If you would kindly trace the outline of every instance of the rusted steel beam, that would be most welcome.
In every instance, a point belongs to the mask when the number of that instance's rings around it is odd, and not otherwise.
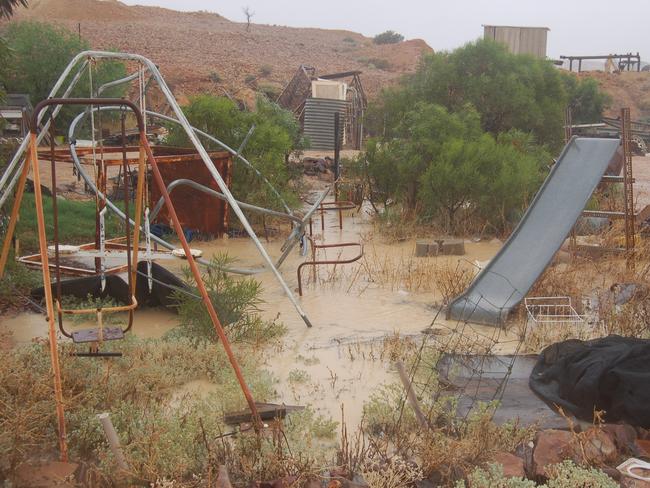
[[[244,378],[224,330],[208,294],[199,269],[192,255],[170,197],[167,191],[155,158],[146,137],[142,114],[133,102],[123,99],[95,99],[91,98],[57,99],[52,98],[39,102],[34,109],[31,128],[31,140],[30,153],[34,167],[34,178],[39,236],[39,241],[47,309],[50,328],[50,342],[52,362],[55,373],[55,390],[59,423],[60,447],[62,460],[67,460],[67,449],[61,380],[54,322],[54,307],[51,286],[43,210],[38,163],[36,135],[38,131],[38,116],[43,109],[50,105],[114,105],[128,107],[135,115],[140,134],[140,142],[151,165],[154,178],[167,205],[174,228],[184,250],[189,265],[203,300],[251,411],[256,431],[261,430],[261,421],[251,392]]]
[[[152,168],[154,179],[159,190],[164,199],[175,230],[180,241],[195,281],[214,327],[221,341],[251,411],[253,422],[256,432],[260,432],[262,425],[252,394],[244,378],[237,360],[234,355],[227,336],[212,304],[197,264],[192,254],[181,225],[166,187],[161,173],[145,135],[141,132],[141,140]]]
[[[363,255],[364,251],[363,244],[354,242],[348,242],[332,244],[315,244],[312,238],[308,237],[312,246],[312,261],[307,261],[300,264],[297,269],[298,289],[299,295],[302,296],[302,283],[301,272],[303,267],[309,265],[314,266],[322,264],[328,265],[329,264],[349,264],[358,261]],[[355,256],[348,259],[326,260],[315,260],[315,253],[316,249],[332,248],[351,247],[354,246],[359,246],[359,253]]]

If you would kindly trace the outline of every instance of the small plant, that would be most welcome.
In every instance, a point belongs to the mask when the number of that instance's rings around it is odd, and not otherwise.
[[[474,488],[536,488],[537,484],[533,481],[517,477],[506,477],[503,472],[503,467],[499,464],[489,464],[486,469],[481,468],[477,468],[468,476],[469,487]],[[454,488],[466,488],[468,485],[463,481],[458,481]]]
[[[619,484],[602,471],[592,468],[587,468],[576,466],[571,460],[566,460],[561,463],[547,468],[550,478],[547,484],[547,488],[568,488],[572,487],[591,488],[617,488]]]
[[[259,313],[259,306],[262,302],[261,297],[262,288],[259,282],[249,278],[237,279],[225,271],[235,261],[224,254],[220,254],[213,257],[203,277],[204,283],[218,316],[230,339],[234,341],[243,341],[258,344],[278,337],[284,333],[285,329],[283,325],[274,320],[263,320]],[[185,336],[217,342],[218,337],[206,308],[202,301],[184,293],[176,292],[181,327],[179,333]],[[198,294],[193,277],[188,269],[184,269],[185,279],[192,288],[195,294]]]
[[[361,468],[361,474],[369,488],[400,488],[409,486],[418,481],[422,480],[423,474],[420,468],[413,463],[407,462],[399,456],[394,456],[385,463],[381,463],[371,460],[367,460]]]
[[[374,44],[396,44],[401,42],[404,40],[404,36],[398,33],[391,30],[386,31],[377,35],[373,39]]]
[[[356,44],[356,41],[351,37],[345,37],[343,40],[343,42],[350,44]]]
[[[288,379],[289,383],[296,384],[303,384],[308,382],[311,378],[309,374],[304,370],[295,369],[289,372]]]
[[[210,81],[214,82],[214,83],[218,84],[222,82],[222,78],[218,73],[213,71],[213,72],[210,73],[208,77]]]
[[[246,84],[251,84],[257,80],[257,76],[250,74],[246,75],[246,76],[244,80]]]
[[[391,66],[390,62],[388,60],[380,58],[369,58],[364,60],[365,64],[369,65],[368,67],[386,71],[390,70]]]
[[[272,72],[273,70],[272,66],[268,65],[262,65],[259,70],[260,75],[264,77],[268,77]]]
[[[265,95],[271,100],[276,100],[281,92],[281,87],[274,83],[260,83],[258,87],[258,91],[259,91]]]

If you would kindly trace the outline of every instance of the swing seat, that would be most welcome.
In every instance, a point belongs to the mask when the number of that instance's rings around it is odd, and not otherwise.
[[[74,343],[82,343],[99,342],[99,328],[93,328],[91,329],[86,329],[72,332],[72,338]],[[124,339],[124,333],[122,327],[103,327],[103,341],[120,340]]]

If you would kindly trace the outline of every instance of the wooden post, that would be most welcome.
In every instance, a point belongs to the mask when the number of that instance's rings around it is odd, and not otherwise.
[[[410,380],[407,375],[402,361],[397,361],[395,364],[401,380],[406,391],[408,401],[414,411],[417,420],[421,428],[428,429],[429,425],[425,415],[424,414],[421,409]]]

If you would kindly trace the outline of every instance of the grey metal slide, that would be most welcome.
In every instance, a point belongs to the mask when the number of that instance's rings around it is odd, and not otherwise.
[[[565,241],[615,155],[620,144],[620,139],[588,138],[573,137],[566,146],[516,228],[500,250],[484,269],[479,273],[467,290],[453,300],[447,307],[447,318],[489,325],[503,325],[509,313],[525,296]]]

